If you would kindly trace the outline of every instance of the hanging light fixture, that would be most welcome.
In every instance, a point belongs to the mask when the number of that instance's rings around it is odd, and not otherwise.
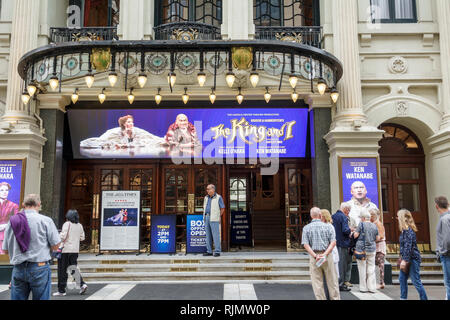
[[[260,78],[259,79],[259,74],[256,72],[252,72],[250,75],[250,81],[253,87],[256,88],[259,82]]]
[[[217,98],[214,90],[213,88],[209,96],[211,103],[212,104],[214,104],[216,100],[216,98]]]
[[[203,87],[205,85],[206,81],[206,74],[203,72],[199,72],[197,77],[199,85],[201,86],[199,87]]]
[[[239,92],[237,96],[236,97],[238,103],[241,104],[242,104],[242,103],[244,99],[244,97],[241,92],[241,87],[239,87]]]
[[[169,85],[173,88],[175,85],[177,78],[176,74],[175,73],[171,71],[170,73],[169,71],[168,77],[168,81]]]
[[[140,87],[140,88],[144,88],[145,84],[146,86],[147,80],[147,75],[144,73],[140,73],[138,77],[138,83]]]
[[[269,89],[270,88],[266,87],[266,93],[264,94],[264,98],[267,104],[268,103],[269,103],[271,99],[271,95],[269,91]]]
[[[158,106],[161,103],[162,99],[162,97],[160,93],[161,92],[161,88],[158,88],[158,92],[155,96],[155,101],[157,104]]]
[[[95,80],[94,76],[90,71],[85,77],[85,81],[88,88],[91,88],[93,85]]]
[[[295,89],[297,85],[298,81],[298,77],[295,74],[291,74],[289,78],[289,81],[292,88]]]
[[[104,93],[105,89],[105,88],[103,88],[101,93],[98,96],[98,98],[101,104],[103,104],[106,99],[106,94]]]
[[[135,99],[135,97],[133,93],[134,88],[131,88],[129,93],[128,96],[128,100],[130,104],[134,104],[133,103]]]
[[[232,72],[228,72],[226,75],[226,79],[227,85],[230,87],[228,88],[232,88],[236,79],[236,77],[234,73]]]
[[[28,104],[31,98],[31,97],[28,93],[24,91],[22,94],[22,102],[26,105]]]
[[[118,76],[116,72],[111,72],[108,77],[109,81],[111,87],[114,87],[116,84],[118,80]]]
[[[296,103],[299,97],[298,93],[296,93],[295,89],[291,95],[291,97],[294,103]]]
[[[56,91],[59,86],[59,80],[57,76],[55,75],[54,75],[50,78],[49,83],[49,84],[52,90],[55,91]]]
[[[27,91],[31,98],[32,97],[33,97],[36,92],[37,92],[37,88],[35,84],[35,81],[31,81],[31,82],[27,87]]]
[[[331,91],[331,98],[334,103],[338,103],[337,102],[339,98],[339,93],[337,89],[336,88],[335,86]]]
[[[182,99],[185,105],[186,104],[187,104],[189,100],[190,97],[189,96],[187,93],[187,88],[184,88],[185,93],[183,94]]]
[[[75,90],[71,97],[72,103],[75,104],[77,103],[79,99],[78,88],[76,89]]]
[[[320,78],[318,82],[318,86],[317,87],[320,95],[324,95],[326,91],[327,87],[325,80],[322,78]]]

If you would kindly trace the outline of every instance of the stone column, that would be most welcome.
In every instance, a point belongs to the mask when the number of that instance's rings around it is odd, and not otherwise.
[[[39,21],[39,15],[40,1],[32,0],[16,0],[14,3],[14,11],[12,19],[11,41],[10,50],[8,78],[6,109],[5,114],[2,119],[3,121],[21,123],[36,124],[34,117],[30,114],[29,109],[31,106],[24,105],[21,99],[21,95],[23,91],[23,81],[17,71],[18,63],[21,57],[26,53],[36,48],[38,43]]]
[[[250,38],[254,38],[255,31],[255,27],[253,21],[253,0],[228,0],[222,2],[223,8],[222,7],[223,17],[222,29],[221,31],[223,39],[236,40],[247,40]]]
[[[436,0],[436,9],[438,18],[440,38],[441,65],[442,67],[442,102],[444,115],[441,126],[441,130],[447,129],[446,130],[450,131],[450,62],[448,58],[448,54],[450,51],[450,23],[449,19],[450,15],[450,1],[446,0]]]
[[[144,0],[124,0],[120,2],[120,20],[118,28],[118,34],[121,40],[149,40],[153,34],[154,14],[154,1]]]

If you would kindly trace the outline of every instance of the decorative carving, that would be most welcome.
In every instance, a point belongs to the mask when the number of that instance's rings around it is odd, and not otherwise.
[[[91,61],[93,68],[99,72],[105,71],[109,68],[111,61],[111,55],[110,48],[106,49],[97,49],[93,48],[92,50]]]
[[[248,47],[233,47],[232,50],[232,57],[234,69],[235,68],[239,70],[247,70],[251,68],[253,61],[253,52],[252,48]]]
[[[172,40],[177,40],[188,41],[197,39],[199,35],[199,31],[195,29],[191,28],[186,29],[182,28],[175,30],[173,30],[173,33],[171,37]]]
[[[389,64],[389,68],[392,74],[393,73],[401,74],[406,73],[406,72],[408,68],[408,64],[405,58],[404,57],[396,56],[391,59]]]
[[[283,41],[287,41],[299,43],[303,43],[303,34],[299,33],[291,32],[289,33],[283,32],[279,33],[275,33],[277,34],[275,36],[277,40]]]
[[[409,108],[406,102],[402,101],[399,101],[397,104],[396,108],[397,110],[397,115],[403,117],[408,115]]]

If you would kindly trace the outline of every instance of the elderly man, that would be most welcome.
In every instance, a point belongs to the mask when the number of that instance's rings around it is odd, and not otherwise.
[[[450,298],[450,212],[448,199],[443,196],[435,198],[435,205],[436,209],[440,216],[439,222],[437,227],[437,231],[436,235],[437,239],[437,244],[436,253],[441,263],[444,274],[444,280],[446,288],[446,299],[449,300]]]
[[[51,250],[56,251],[58,248],[61,240],[59,234],[55,225],[51,218],[39,214],[41,203],[39,195],[27,195],[24,200],[24,212],[20,212],[12,218],[5,231],[5,238],[3,244],[3,249],[10,257],[10,263],[14,266],[12,274],[11,300],[28,300],[31,291],[34,300],[49,300],[51,291],[51,271],[49,262],[51,259]]]
[[[364,183],[360,181],[357,181],[352,184],[351,189],[352,199],[347,202],[351,207],[350,214],[349,213],[350,221],[350,226],[356,229],[360,222],[360,208],[366,208],[367,210],[376,209],[378,210],[378,208],[375,204],[371,202],[371,199],[367,198],[367,191],[366,187]]]
[[[333,256],[330,254],[335,246],[336,242],[335,230],[331,224],[327,224],[321,221],[321,212],[319,208],[315,207],[311,209],[310,214],[312,219],[311,223],[304,227],[302,237],[302,244],[310,255],[310,270],[314,294],[317,300],[326,300],[323,277],[325,277],[331,301],[332,300],[340,300],[340,295],[337,274],[334,265]]]
[[[340,209],[333,216],[333,225],[335,229],[337,242],[336,243],[338,249],[339,257],[339,287],[340,291],[350,291],[351,283],[350,284],[352,265],[352,257],[348,250],[351,246],[351,241],[350,237],[352,230],[349,226],[349,215],[351,208],[350,204],[343,202],[345,203],[341,203]]]
[[[205,227],[206,233],[206,237],[207,253],[204,254],[204,256],[213,256],[212,242],[214,242],[214,257],[219,257],[221,253],[221,226],[220,222],[222,217],[225,212],[225,207],[224,202],[222,197],[216,193],[216,187],[213,185],[209,185],[207,188],[207,195],[204,200],[204,207],[203,216]]]

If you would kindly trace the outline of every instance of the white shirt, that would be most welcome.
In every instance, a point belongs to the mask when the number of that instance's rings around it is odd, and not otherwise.
[[[62,252],[63,253],[79,253],[80,241],[85,241],[85,234],[82,226],[80,223],[76,224],[70,222],[66,222],[63,226],[62,230],[60,234],[61,242],[64,242],[64,246]],[[70,230],[69,228],[70,225]]]

